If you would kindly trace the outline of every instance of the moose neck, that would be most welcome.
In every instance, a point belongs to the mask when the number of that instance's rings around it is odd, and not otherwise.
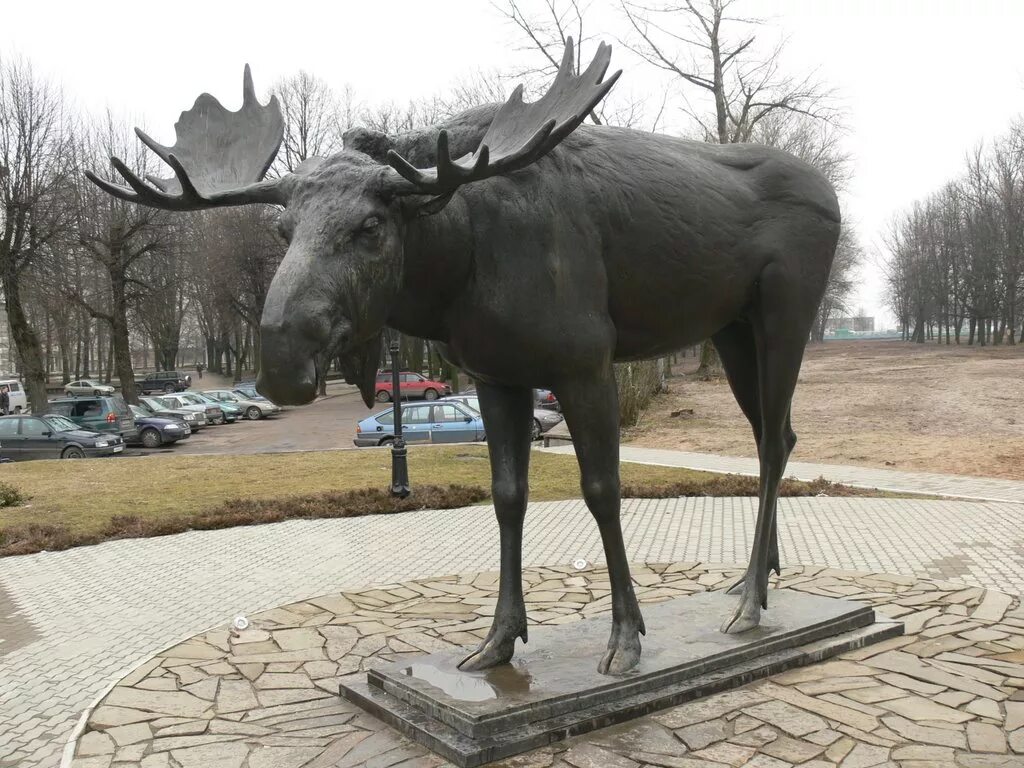
[[[414,217],[408,222],[404,240],[403,282],[388,320],[388,326],[405,334],[444,343],[449,340],[448,317],[452,305],[467,287],[471,270],[471,253],[468,214],[464,201],[457,195],[441,212],[431,216]]]

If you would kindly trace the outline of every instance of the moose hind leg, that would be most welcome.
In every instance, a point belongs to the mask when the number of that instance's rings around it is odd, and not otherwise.
[[[776,536],[776,507],[779,487],[795,438],[790,425],[790,406],[813,317],[813,303],[793,289],[800,287],[799,282],[791,280],[781,268],[769,265],[762,274],[759,297],[751,317],[757,353],[758,387],[760,394],[761,429],[758,449],[760,465],[759,502],[753,545],[739,605],[734,615],[723,624],[722,631],[730,633],[744,632],[759,625],[761,608],[767,608],[768,573],[771,567],[772,543]]]
[[[507,663],[513,656],[517,637],[527,642],[527,622],[522,587],[522,533],[528,495],[528,471],[533,422],[533,394],[529,388],[507,388],[478,382],[477,387],[482,413],[486,423],[492,478],[492,497],[499,526],[501,556],[499,594],[491,629],[479,648],[460,663],[458,668],[469,671],[481,670]]]
[[[584,499],[598,526],[602,539],[612,590],[612,630],[606,652],[598,664],[598,671],[603,674],[621,674],[636,666],[640,661],[641,647],[639,638],[646,630],[632,584],[620,523],[619,443],[619,423],[616,385],[612,368],[609,363],[594,380],[576,381],[555,390],[572,436],[581,474],[581,483]]]
[[[746,321],[735,321],[712,336],[712,340],[719,354],[730,387],[739,406],[752,427],[755,444],[760,449],[762,422],[757,362],[757,348],[752,325]],[[776,531],[773,525],[770,537],[768,563],[769,572],[781,573]],[[747,579],[744,574],[726,592],[732,594],[741,594]]]

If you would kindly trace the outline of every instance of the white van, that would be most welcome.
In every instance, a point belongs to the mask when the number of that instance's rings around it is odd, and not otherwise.
[[[27,397],[23,386],[21,382],[15,379],[0,379],[0,387],[7,386],[9,391],[9,413],[20,413],[28,410]]]

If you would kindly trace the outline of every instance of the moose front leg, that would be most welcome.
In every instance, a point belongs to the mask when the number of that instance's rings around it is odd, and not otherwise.
[[[581,483],[584,499],[600,529],[612,590],[612,630],[606,651],[598,666],[598,671],[604,674],[622,674],[639,664],[641,652],[639,635],[645,634],[645,627],[633,587],[623,540],[620,521],[619,446],[619,416],[616,386],[613,370],[610,363],[594,380],[575,381],[555,389],[570,431],[581,472]]]
[[[530,388],[509,388],[477,382],[479,400],[486,427],[492,477],[492,496],[500,531],[501,558],[499,596],[491,629],[478,649],[459,664],[460,669],[472,671],[485,669],[508,662],[513,657],[516,638],[527,641],[527,623],[522,587],[522,533],[528,495],[528,470],[533,421],[533,394]]]

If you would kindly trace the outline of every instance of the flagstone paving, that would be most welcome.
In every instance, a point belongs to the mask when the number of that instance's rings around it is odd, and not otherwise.
[[[874,766],[988,768],[1024,765],[1024,614],[1018,600],[998,592],[949,582],[808,567],[787,569],[775,587],[863,601],[905,622],[908,634],[813,665],[492,764],[501,768],[710,768],[869,767]],[[477,643],[487,632],[497,591],[497,574],[489,572],[392,584],[305,600],[260,613],[243,632],[221,627],[191,638],[149,659],[115,686],[90,714],[78,741],[72,768],[112,768],[126,764],[150,768],[439,768],[450,765],[337,696],[339,682],[376,664]],[[610,590],[605,570],[532,567],[524,574],[528,614],[533,625],[561,624],[610,611]],[[741,573],[735,567],[679,563],[635,567],[640,602],[649,603],[727,586]]]
[[[235,617],[342,589],[495,569],[498,564],[498,535],[490,507],[347,519],[304,521],[113,542],[66,551],[0,559],[0,768],[54,768],[80,713],[138,662],[168,646]],[[946,580],[1018,594],[1024,591],[1024,505],[866,498],[805,498],[780,501],[779,536],[784,565],[810,564]],[[633,562],[742,562],[749,551],[756,500],[690,498],[624,502],[623,525],[627,550]],[[524,563],[535,566],[568,564],[577,558],[602,563],[602,550],[594,523],[580,501],[530,504],[524,543]],[[975,741],[986,738],[986,729],[976,729]]]

